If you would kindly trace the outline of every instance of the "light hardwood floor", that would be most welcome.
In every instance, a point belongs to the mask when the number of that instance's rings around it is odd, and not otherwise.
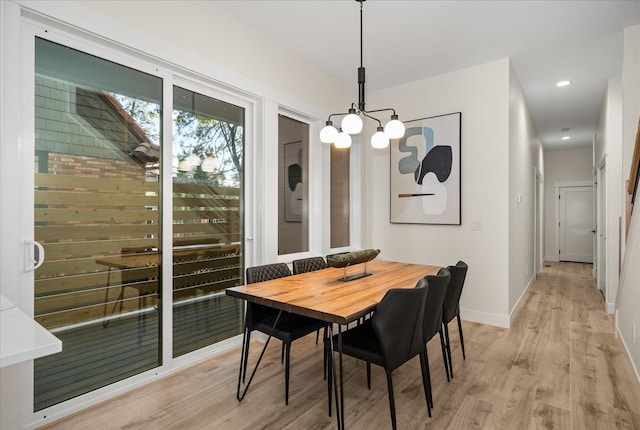
[[[509,330],[463,321],[467,359],[463,362],[455,321],[451,326],[454,379],[447,384],[437,336],[428,346],[434,396],[433,418],[428,418],[421,384],[419,362],[417,358],[394,372],[394,384],[398,429],[640,429],[640,386],[621,341],[614,337],[613,318],[605,313],[602,296],[595,288],[590,265],[570,263],[552,263],[540,275],[523,300]],[[280,362],[280,343],[271,343],[246,399],[239,404],[235,397],[240,348],[50,425],[47,429],[296,429],[336,429],[335,419],[327,416],[326,386],[322,377],[322,345],[315,345],[315,335],[294,342],[292,349],[290,404],[284,406],[284,369]],[[386,381],[383,369],[372,366],[372,390],[367,390],[364,363],[345,357],[345,386],[346,428],[366,430],[390,428]],[[254,363],[260,346],[255,344],[252,349]]]

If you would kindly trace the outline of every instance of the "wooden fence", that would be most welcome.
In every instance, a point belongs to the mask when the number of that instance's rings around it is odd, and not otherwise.
[[[219,293],[229,286],[239,285],[242,281],[242,258],[240,245],[242,236],[241,195],[239,188],[215,187],[202,183],[174,183],[173,195],[166,199],[161,198],[160,183],[147,180],[143,169],[140,179],[134,180],[115,175],[108,178],[40,173],[35,176],[35,239],[44,246],[46,261],[35,273],[35,319],[49,329],[107,317],[157,305],[160,297],[162,252],[172,252],[173,270],[172,288],[174,301]],[[173,206],[173,250],[161,250],[162,204]],[[143,265],[111,265],[117,259],[132,262],[131,253],[143,261]]]

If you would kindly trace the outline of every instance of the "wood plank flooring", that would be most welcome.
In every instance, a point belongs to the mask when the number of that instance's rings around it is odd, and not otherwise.
[[[428,417],[421,385],[420,368],[417,358],[394,372],[394,390],[399,429],[640,429],[640,386],[620,340],[615,338],[613,318],[605,313],[601,295],[595,288],[590,265],[571,263],[552,263],[540,275],[525,297],[509,330],[463,321],[467,359],[463,362],[455,321],[450,325],[454,378],[447,384],[437,337],[428,347],[434,395],[433,418]],[[336,429],[335,418],[328,417],[326,386],[323,380],[322,345],[315,345],[315,335],[293,343],[289,406],[284,405],[284,369],[280,361],[280,343],[272,342],[246,398],[240,404],[235,397],[240,349],[222,355],[50,425],[47,429],[252,429]],[[372,365],[372,389],[367,391],[365,363],[345,357],[345,400],[347,428],[361,430],[390,428],[386,381],[383,369]],[[253,364],[261,346],[255,342],[251,349]]]

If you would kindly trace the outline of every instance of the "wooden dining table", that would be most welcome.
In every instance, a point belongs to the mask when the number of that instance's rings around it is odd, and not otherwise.
[[[329,342],[332,350],[330,363],[336,392],[336,414],[338,429],[344,429],[344,398],[342,352],[342,327],[363,317],[374,310],[387,291],[394,288],[413,288],[421,277],[437,274],[440,266],[373,260],[367,264],[367,276],[345,282],[342,268],[329,268],[253,284],[227,288],[225,294],[250,302],[267,306],[286,312],[291,312],[327,322],[331,338],[334,333],[333,325],[337,323],[338,367],[335,361],[333,351],[333,342]],[[268,343],[269,336],[252,374],[245,387],[245,392],[240,396],[240,374],[238,382],[238,400],[242,400],[246,393]]]

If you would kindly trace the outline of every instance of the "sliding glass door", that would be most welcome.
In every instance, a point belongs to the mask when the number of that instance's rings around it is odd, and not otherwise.
[[[242,330],[243,307],[241,302],[225,295],[225,288],[242,284],[243,270],[243,217],[242,210],[243,190],[244,128],[244,108],[177,86],[173,87],[173,146],[172,150],[173,170],[173,356],[176,357],[238,334]]]
[[[59,44],[35,37],[34,120],[34,238],[44,252],[44,262],[34,273],[34,318],[64,342],[62,352],[34,361],[34,411],[39,411],[147,371],[163,367],[174,358],[242,333],[243,308],[239,302],[226,297],[224,288],[242,284],[244,261],[244,172],[246,108],[179,86],[166,85],[172,74],[154,75]],[[166,149],[162,124],[172,124],[172,146]],[[172,153],[172,167],[162,165],[163,153]],[[172,262],[171,270],[163,270],[163,260]],[[161,237],[170,230],[172,238]]]
[[[160,365],[161,307],[159,260],[161,253],[161,226],[160,171],[162,100],[162,79],[43,39],[36,39],[35,114],[35,214],[34,237],[44,248],[46,259],[35,272],[35,319],[63,341],[63,352],[35,361],[35,395],[34,410],[39,410]]]

